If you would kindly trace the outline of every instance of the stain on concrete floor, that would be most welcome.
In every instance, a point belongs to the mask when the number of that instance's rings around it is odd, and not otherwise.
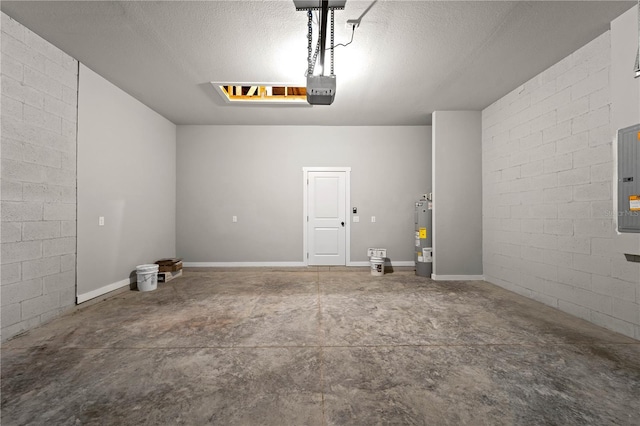
[[[290,425],[473,425],[588,424],[637,425],[640,414],[640,342],[609,331],[484,282],[434,282],[403,270],[373,278],[366,269],[307,268],[257,269],[195,269],[149,293],[124,292],[72,313],[2,344],[2,424],[109,425],[149,424]]]

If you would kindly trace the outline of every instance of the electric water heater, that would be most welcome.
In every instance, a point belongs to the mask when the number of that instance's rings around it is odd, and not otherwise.
[[[414,257],[416,269],[416,275],[430,278],[432,273],[433,256],[432,255],[432,207],[431,194],[425,194],[422,198],[415,203],[415,244]]]

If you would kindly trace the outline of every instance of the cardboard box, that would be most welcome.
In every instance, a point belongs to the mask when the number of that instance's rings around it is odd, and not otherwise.
[[[182,259],[178,258],[167,258],[165,259],[161,259],[155,262],[155,263],[159,265],[159,272],[173,272],[178,271],[182,269]]]
[[[159,265],[159,272],[174,272],[182,270],[183,266],[182,261],[172,265]]]

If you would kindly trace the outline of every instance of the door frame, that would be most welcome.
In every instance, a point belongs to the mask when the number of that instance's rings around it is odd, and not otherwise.
[[[350,230],[351,216],[350,181],[351,167],[302,167],[303,175],[303,261],[305,266],[309,266],[308,251],[308,180],[309,172],[345,172],[345,233],[345,266],[351,266],[350,253]]]

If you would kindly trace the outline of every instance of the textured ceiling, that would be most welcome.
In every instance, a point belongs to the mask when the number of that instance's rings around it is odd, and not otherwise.
[[[336,12],[336,43],[349,41],[350,32],[345,24],[348,19],[362,19],[351,46],[336,48],[337,93],[334,105],[314,107],[227,105],[208,82],[278,82],[305,85],[307,21],[305,12],[296,12],[292,0],[276,1],[183,1],[67,2],[1,1],[2,11],[54,44],[176,124],[357,125],[429,125],[433,110],[481,109],[607,30],[612,19],[634,6],[635,2],[597,1],[493,1],[347,1],[345,10]]]

